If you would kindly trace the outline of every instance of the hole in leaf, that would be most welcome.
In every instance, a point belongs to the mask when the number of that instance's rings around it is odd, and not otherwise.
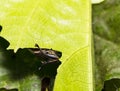
[[[2,29],[2,28],[1,24],[0,27],[0,33]]]

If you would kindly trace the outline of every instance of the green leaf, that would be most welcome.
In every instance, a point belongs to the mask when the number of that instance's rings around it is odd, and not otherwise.
[[[93,91],[93,73],[92,66],[93,68],[92,61],[92,46],[93,46],[91,42],[92,41],[91,24],[90,25],[91,19],[91,3],[87,0],[67,0],[69,1],[61,0],[40,0],[42,1],[36,0],[38,1],[32,0],[12,0],[8,2],[7,0],[1,0],[0,7],[1,14],[0,18],[1,24],[3,27],[3,31],[2,29],[1,35],[9,41],[10,43],[9,49],[13,49],[17,50],[18,48],[33,47],[34,47],[35,43],[39,43],[40,47],[51,48],[61,51],[63,55],[61,59],[62,63],[58,70],[58,74],[57,75],[55,84],[54,91],[74,91],[72,90],[79,91]],[[28,85],[26,87],[28,88],[32,85]],[[27,90],[23,90],[21,91],[25,91]],[[38,91],[40,90],[35,90]]]
[[[91,0],[92,2],[92,4],[97,4],[103,2],[105,0]]]
[[[98,5],[93,5],[93,29],[94,33],[95,49],[95,54],[96,72],[96,91],[101,91],[102,88],[104,88],[104,85],[108,87],[107,88],[105,86],[105,91],[110,91],[110,90],[106,90],[109,88],[111,91],[116,91],[120,88],[119,84],[117,88],[114,87],[116,86],[110,86],[114,84],[110,84],[113,82],[116,85],[120,80],[116,83],[114,82],[117,82],[112,80],[112,79],[120,79],[120,46],[119,48],[120,42],[120,38],[119,40],[120,32],[119,33],[120,26],[119,28],[120,20],[119,14],[120,6],[120,2],[119,0],[113,1],[106,0],[105,2]],[[115,89],[116,90],[113,90],[111,89]],[[111,82],[108,81],[111,80],[113,81],[109,81]],[[108,82],[105,81],[107,80]],[[113,12],[114,10],[114,14]]]

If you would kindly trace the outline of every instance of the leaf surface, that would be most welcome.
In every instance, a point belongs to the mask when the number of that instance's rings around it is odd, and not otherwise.
[[[10,43],[9,49],[13,49],[17,50],[19,48],[30,47],[34,47],[35,43],[39,43],[40,47],[51,48],[61,51],[63,55],[61,59],[62,63],[58,70],[58,74],[57,75],[55,84],[54,91],[84,91],[93,91],[93,79],[92,74],[93,76],[92,65],[92,45],[91,40],[92,42],[91,23],[90,25],[91,19],[91,4],[89,0],[66,0],[68,1],[62,0],[36,0],[38,1],[30,0],[8,0],[1,0],[0,10],[1,12],[0,21],[3,28],[1,35],[2,36],[7,39]],[[28,89],[31,86],[27,84],[26,88],[28,85]],[[38,91],[40,90],[35,90]]]

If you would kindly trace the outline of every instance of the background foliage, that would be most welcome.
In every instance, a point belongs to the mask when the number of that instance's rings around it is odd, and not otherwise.
[[[93,20],[92,25],[93,23],[94,40],[95,46],[95,52],[96,72],[96,91],[101,91],[103,87],[105,89],[102,91],[119,91],[120,85],[120,66],[120,31],[119,33],[120,27],[120,11],[119,13],[120,5],[120,0],[105,0],[105,1],[99,4],[95,5],[93,5],[93,17],[92,15]]]

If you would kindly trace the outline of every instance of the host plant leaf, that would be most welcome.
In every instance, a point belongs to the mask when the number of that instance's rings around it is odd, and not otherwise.
[[[91,22],[91,4],[90,0],[35,0],[5,0],[1,0],[0,7],[1,14],[0,17],[0,23],[3,27],[3,31],[1,33],[2,36],[7,39],[10,43],[9,49],[13,49],[17,50],[19,48],[30,47],[34,47],[35,43],[39,43],[40,47],[53,48],[53,49],[61,51],[63,56],[62,55],[61,61],[62,59],[62,63],[58,71],[58,75],[57,75],[55,84],[54,91],[73,91],[73,89],[76,91],[93,91],[93,75],[92,66],[93,68],[92,61],[92,45],[91,43],[92,39]],[[27,85],[28,87],[32,85]]]

